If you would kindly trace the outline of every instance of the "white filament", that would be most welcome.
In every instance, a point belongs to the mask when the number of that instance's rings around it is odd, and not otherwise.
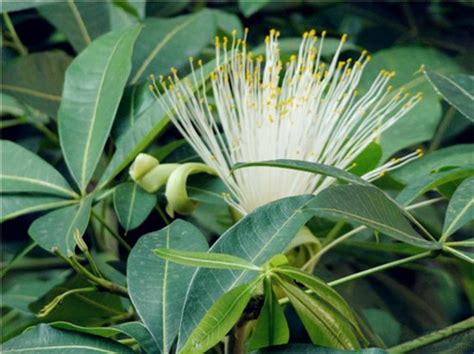
[[[209,88],[199,60],[199,69],[195,70],[191,59],[191,79],[180,80],[173,68],[167,83],[161,78],[161,84],[167,93],[161,101],[178,129],[200,156],[204,162],[216,170],[231,192],[233,198],[227,198],[230,204],[244,214],[271,201],[285,197],[303,194],[315,194],[333,183],[335,179],[304,172],[268,167],[253,167],[238,170],[231,174],[231,167],[238,162],[252,162],[279,159],[305,160],[333,166],[342,169],[350,169],[354,160],[365,148],[412,108],[421,98],[421,93],[414,96],[402,92],[392,93],[388,82],[394,74],[382,70],[367,92],[359,97],[356,89],[364,69],[370,58],[364,50],[356,62],[339,61],[338,57],[346,38],[345,34],[330,64],[323,63],[320,56],[325,36],[324,31],[319,41],[314,31],[305,33],[297,56],[292,56],[285,68],[280,58],[277,31],[272,30],[267,38],[265,59],[247,52],[245,39],[237,39],[235,33],[230,44],[227,38],[216,38],[216,67],[211,76],[211,86],[214,99],[211,106],[207,96]],[[418,152],[401,159],[392,160],[388,164],[366,174],[362,177],[371,181],[401,162],[406,163],[417,157]]]

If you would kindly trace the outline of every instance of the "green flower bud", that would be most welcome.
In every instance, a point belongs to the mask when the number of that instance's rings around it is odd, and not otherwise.
[[[129,173],[133,181],[137,182],[146,174],[159,164],[159,161],[151,155],[140,153],[135,159],[130,168]]]

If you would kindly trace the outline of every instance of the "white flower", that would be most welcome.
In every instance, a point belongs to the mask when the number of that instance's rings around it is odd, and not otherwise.
[[[266,56],[255,56],[246,50],[246,39],[237,39],[234,32],[231,44],[225,36],[222,40],[216,36],[216,67],[210,79],[214,100],[211,105],[207,95],[210,87],[205,79],[200,61],[200,69],[195,70],[191,59],[193,85],[202,87],[194,92],[190,79],[179,80],[175,69],[167,81],[159,80],[167,93],[162,101],[176,127],[198,153],[204,162],[216,170],[231,192],[230,204],[244,214],[273,200],[295,195],[317,193],[333,183],[335,179],[298,171],[264,167],[243,168],[231,175],[231,167],[238,162],[251,162],[278,159],[304,160],[333,166],[341,169],[350,170],[354,160],[370,143],[411,109],[421,98],[421,93],[414,96],[401,92],[393,92],[387,81],[395,74],[382,70],[364,95],[358,95],[357,87],[364,69],[371,57],[364,51],[356,61],[339,61],[338,57],[346,38],[344,34],[331,63],[325,64],[321,58],[325,32],[318,38],[314,30],[304,34],[297,56],[293,55],[286,64],[281,63],[278,42],[279,32],[272,30],[265,40],[266,46]],[[390,162],[362,177],[368,180],[376,179],[379,174],[416,158],[418,152]]]

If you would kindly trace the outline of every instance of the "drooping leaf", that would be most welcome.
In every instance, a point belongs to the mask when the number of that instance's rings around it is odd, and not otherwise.
[[[102,353],[106,352],[125,353],[134,353],[130,348],[114,341],[98,337],[61,330],[55,328],[45,324],[41,324],[8,341],[2,345],[2,353],[16,353],[20,352],[27,353],[45,352],[52,353],[64,353],[68,352],[81,353]]]
[[[107,34],[95,41],[77,57],[67,70],[64,87],[63,98],[59,112],[59,130],[62,150],[67,164],[72,175],[83,193],[96,167],[110,131],[117,108],[131,68],[131,55],[134,43],[140,30],[140,26],[132,28]]]
[[[132,230],[141,225],[152,211],[157,202],[157,198],[156,194],[147,193],[135,183],[127,182],[116,187],[113,198],[115,211],[116,211],[119,222],[125,230]]]
[[[423,92],[424,96],[423,100],[395,124],[382,134],[380,142],[383,152],[382,160],[386,160],[389,156],[403,148],[431,139],[437,127],[442,114],[441,104],[435,92],[424,76],[418,70],[423,65],[443,74],[459,72],[461,68],[450,57],[433,48],[411,47],[395,47],[378,51],[372,57],[371,61],[364,70],[360,86],[361,91],[366,91],[381,70],[396,71],[396,76],[389,81],[395,89],[402,86],[414,94],[419,91]]]
[[[283,252],[293,237],[311,216],[302,211],[303,207],[314,197],[310,196],[297,196],[276,201],[257,209],[243,218],[220,237],[209,251],[232,255],[245,259],[255,265],[261,266],[276,254]],[[223,295],[235,287],[252,281],[257,276],[255,272],[232,270],[200,268],[196,273],[191,284],[183,312],[187,314],[182,319],[179,334],[178,351],[181,350],[196,326],[204,317],[213,304]]]
[[[283,290],[298,314],[313,344],[331,348],[350,349],[356,349],[361,347],[351,325],[332,307],[317,297],[306,293],[297,286],[285,281],[277,277],[279,286]]]
[[[32,192],[70,197],[76,197],[77,195],[71,188],[68,183],[58,171],[48,163],[32,152],[13,142],[6,140],[1,140],[0,144],[2,167],[0,174],[0,193],[14,193],[12,192],[22,193]]]
[[[264,292],[265,298],[264,303],[252,333],[247,343],[249,351],[261,348],[278,345],[285,344],[289,342],[289,328],[282,308],[278,302],[278,299],[274,293],[272,288],[271,281],[266,279],[264,282]]]
[[[449,103],[459,111],[466,117],[474,123],[474,115],[473,111],[474,101],[474,77],[471,75],[460,74],[446,75],[447,76],[426,69],[425,74],[429,81],[438,93]]]
[[[234,166],[232,170],[237,170],[241,168],[260,166],[285,168],[290,169],[324,175],[333,177],[345,182],[363,185],[369,185],[369,183],[357,176],[345,171],[332,166],[311,162],[299,160],[286,160],[282,159],[280,160],[276,160],[257,162],[243,163],[239,163]]]
[[[38,12],[54,26],[63,33],[76,51],[79,52],[89,45],[92,41],[101,35],[109,31],[111,29],[107,2],[103,1],[93,1],[69,0],[56,3],[38,8]]]
[[[181,16],[170,19],[147,19],[143,30],[137,41],[137,45],[133,57],[133,68],[131,78],[131,83],[134,84],[144,81],[150,74],[163,75],[169,73],[171,67],[180,68],[183,64],[188,63],[189,57],[197,56],[204,47],[212,41],[216,30],[215,17],[210,11],[203,10],[195,14]]]
[[[261,269],[241,258],[225,254],[216,253],[192,252],[182,251],[164,248],[159,248],[154,251],[156,255],[166,260],[176,263],[194,267],[199,267],[219,269],[235,269],[259,271]]]
[[[30,8],[34,8],[48,4],[50,4],[53,2],[59,2],[63,0],[25,0],[23,1],[5,1],[0,3],[0,11],[1,13],[8,12],[12,12],[29,9]]]
[[[58,208],[66,206],[75,203],[75,201],[47,195],[13,194],[1,194],[0,222],[2,222],[30,213]]]
[[[307,207],[308,210],[312,210],[316,215],[326,215],[341,218],[360,223],[395,239],[418,247],[429,249],[440,249],[440,244],[423,239],[413,228],[407,220],[405,211],[399,206],[383,192],[375,187],[355,185],[344,185],[326,189],[319,193]]]
[[[474,175],[474,166],[465,166],[456,168],[446,171],[431,174],[421,178],[419,178],[408,184],[400,193],[397,197],[398,202],[403,205],[407,205],[416,198],[424,193],[449,182],[465,178]]]
[[[445,148],[429,153],[425,156],[402,167],[391,172],[391,176],[406,183],[411,182],[421,177],[423,177],[446,167],[456,167],[470,165],[474,165],[474,144],[460,144]]]
[[[244,0],[239,0],[239,3],[238,1],[240,11],[244,14],[245,17],[248,17],[252,15],[257,12],[264,7],[269,3],[270,3],[270,0],[256,0],[252,1]]]
[[[192,251],[206,251],[208,247],[206,240],[199,230],[192,225],[181,220],[177,220],[169,226],[159,231],[147,234],[141,237],[133,249],[128,259],[127,270],[128,287],[131,299],[140,317],[152,335],[162,353],[168,353],[177,334],[181,314],[188,286],[195,269],[161,259],[154,254],[153,250],[162,247]]]
[[[48,52],[35,53],[25,56],[16,58],[6,64],[2,68],[2,80],[0,84],[0,90],[52,117],[56,117],[61,100],[65,72],[72,59],[70,56],[61,51],[52,51]]]
[[[204,352],[216,345],[230,330],[238,320],[252,296],[258,284],[257,280],[250,283],[238,286],[225,294],[214,303],[199,324],[195,328],[188,339],[186,343],[180,352],[184,354],[190,354],[198,352]]]
[[[457,188],[450,201],[446,212],[442,237],[446,238],[451,235],[467,223],[474,220],[474,176],[467,179]]]
[[[74,253],[76,244],[74,237],[75,230],[78,229],[81,235],[84,233],[90,218],[92,200],[91,196],[79,201],[77,205],[68,206],[51,212],[35,220],[31,225],[28,231],[30,237],[38,243],[38,245],[48,251],[52,251],[56,246],[64,256],[68,256],[70,253]]]

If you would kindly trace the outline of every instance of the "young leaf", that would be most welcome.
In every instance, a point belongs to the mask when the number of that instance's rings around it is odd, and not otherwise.
[[[251,298],[258,284],[259,278],[249,284],[240,285],[230,291],[217,300],[211,307],[202,320],[195,328],[187,340],[187,341],[179,353],[186,354],[201,353],[206,351],[221,341],[238,320]]]
[[[167,74],[172,66],[178,68],[188,62],[189,56],[197,56],[204,47],[213,39],[216,30],[215,17],[210,11],[205,10],[194,14],[176,17],[171,19],[155,19],[151,18],[146,20],[144,29],[137,42],[137,46],[134,52],[133,59],[133,68],[131,78],[131,83],[135,84],[144,80],[151,74]],[[183,56],[183,45],[186,45],[186,52]]]
[[[207,241],[197,228],[191,224],[181,220],[176,220],[169,226],[159,231],[143,235],[132,250],[128,259],[127,270],[127,281],[131,300],[138,314],[153,337],[162,353],[168,353],[176,337],[187,290],[195,269],[164,260],[158,257],[153,253],[154,249],[162,247],[191,251],[204,252],[208,249]]]
[[[38,8],[38,12],[60,31],[64,34],[76,51],[79,52],[86,47],[96,38],[110,30],[110,22],[107,2],[93,1],[67,0],[69,1],[62,1]]]
[[[62,208],[49,213],[37,219],[33,222],[28,230],[30,237],[38,243],[38,245],[48,251],[52,251],[53,248],[58,248],[61,253],[65,256],[74,253],[76,244],[74,237],[74,232],[77,228],[81,235],[84,233],[90,218],[92,199],[93,198],[89,197],[81,200],[78,204]]]
[[[16,192],[20,193],[33,192],[71,197],[77,197],[77,195],[71,188],[61,174],[48,163],[32,152],[13,142],[6,140],[0,140],[0,144],[2,167],[0,174],[0,193],[6,193]]]
[[[445,75],[429,70],[425,70],[425,75],[431,84],[435,89],[445,100],[459,111],[472,122],[474,122],[474,114],[473,110],[474,100],[474,76],[462,74]]]
[[[429,191],[449,182],[465,178],[474,175],[474,165],[472,166],[467,166],[456,168],[446,171],[436,173],[422,177],[408,184],[399,194],[396,199],[401,205],[407,205],[421,195]]]
[[[254,329],[248,342],[248,347],[249,351],[265,347],[279,345],[288,343],[289,339],[289,328],[283,310],[278,301],[278,299],[273,292],[271,281],[270,279],[265,279],[264,284],[264,288],[265,300]]]
[[[334,308],[315,296],[307,294],[298,287],[279,278],[277,283],[285,293],[301,319],[313,343],[319,345],[332,348],[349,349],[356,349],[361,347],[351,325]]]
[[[442,240],[446,240],[451,235],[467,223],[474,220],[474,177],[470,177],[463,182],[456,190],[449,203],[446,213],[443,230]]]
[[[51,117],[57,117],[58,109],[60,104],[65,72],[72,59],[71,57],[60,51],[51,51],[49,52],[34,53],[27,56],[19,57],[14,60],[7,63],[2,70],[2,81],[0,85],[1,90],[13,96],[23,102],[47,114]]]
[[[306,161],[294,160],[287,160],[282,159],[276,160],[258,162],[244,163],[239,163],[233,166],[233,170],[255,166],[277,167],[290,169],[324,175],[333,177],[345,182],[362,185],[369,185],[369,183],[361,178],[350,173],[335,167]]]
[[[225,254],[219,253],[189,252],[163,248],[159,248],[155,250],[155,254],[160,257],[169,261],[189,266],[198,267],[220,269],[235,269],[259,271],[262,269],[241,258]]]
[[[157,196],[146,192],[135,183],[128,182],[118,185],[114,191],[113,199],[114,203],[114,207],[119,221],[122,226],[126,231],[135,229],[143,223],[153,209],[157,202]]]
[[[140,26],[132,28],[107,34],[96,40],[73,61],[67,70],[62,101],[59,112],[59,130],[61,145],[66,162],[71,173],[83,193],[96,167],[110,131],[117,108],[131,68],[131,55],[134,43],[140,31]]]
[[[45,324],[41,324],[10,340],[2,345],[2,353],[15,353],[22,352],[26,353],[45,352],[54,353],[52,352],[96,353],[134,353],[130,348],[111,340],[84,334],[80,334],[72,332],[57,329]]]

